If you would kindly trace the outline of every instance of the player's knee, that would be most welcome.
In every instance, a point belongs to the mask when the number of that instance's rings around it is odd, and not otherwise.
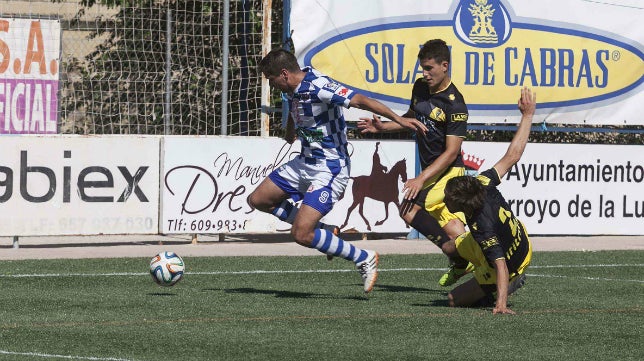
[[[450,307],[456,307],[456,303],[454,295],[450,292],[448,295],[448,303]]]
[[[448,223],[443,226],[443,228],[447,234],[450,239],[455,239],[466,231],[464,225],[460,220],[456,219],[451,219]]]
[[[448,301],[449,307],[467,307],[471,305],[471,302],[469,301],[467,296],[460,295],[462,296],[460,297],[452,292],[451,291],[448,295]]]
[[[294,225],[291,229],[291,234],[296,243],[309,247],[312,243],[312,242],[314,235],[310,230]]]
[[[262,212],[270,212],[271,207],[267,205],[265,201],[262,198],[257,192],[254,192],[249,195],[247,199],[247,203],[253,208],[258,210]]]
[[[257,198],[259,198],[256,194],[256,192],[252,192],[248,197],[247,199],[247,203],[253,208],[258,209],[260,208],[259,199]]]

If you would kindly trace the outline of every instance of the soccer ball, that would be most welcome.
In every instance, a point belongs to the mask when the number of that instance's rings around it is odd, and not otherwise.
[[[181,257],[173,252],[161,252],[152,258],[150,262],[150,273],[154,281],[159,285],[168,287],[172,286],[181,280],[183,276],[185,265]]]

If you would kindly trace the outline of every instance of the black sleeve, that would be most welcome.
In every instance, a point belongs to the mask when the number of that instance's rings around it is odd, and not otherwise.
[[[480,173],[477,177],[478,180],[485,186],[495,187],[499,185],[501,181],[496,170],[494,168],[490,168]]]

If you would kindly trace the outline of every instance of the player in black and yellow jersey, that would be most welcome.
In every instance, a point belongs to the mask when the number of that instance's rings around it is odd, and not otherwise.
[[[401,217],[409,224],[438,246],[450,258],[452,265],[439,281],[441,286],[450,286],[466,273],[467,262],[458,256],[452,242],[448,242],[465,232],[463,216],[449,212],[443,201],[445,184],[450,178],[466,174],[461,152],[461,146],[466,134],[468,110],[462,95],[452,82],[449,74],[451,58],[450,50],[444,40],[434,39],[426,42],[421,48],[418,54],[418,60],[424,75],[415,81],[412,91],[409,110],[402,116],[406,118],[414,118],[428,127],[426,132],[417,131],[415,135],[422,170],[417,176],[406,181],[403,188],[404,198],[400,211]],[[392,132],[406,129],[394,122],[381,122],[379,117],[363,118],[357,125],[364,133]]]
[[[510,282],[520,282],[531,260],[532,250],[528,235],[521,221],[515,217],[506,201],[497,188],[503,177],[514,164],[520,160],[527,143],[536,106],[536,95],[527,88],[523,88],[518,104],[522,117],[516,132],[505,154],[493,167],[481,173],[477,177],[461,176],[450,179],[446,184],[444,202],[451,212],[463,212],[470,231],[461,235],[456,239],[455,244],[458,254],[474,265],[474,277],[453,289],[448,296],[451,306],[471,306],[487,298],[497,298],[493,313],[506,314],[515,314],[506,304]]]

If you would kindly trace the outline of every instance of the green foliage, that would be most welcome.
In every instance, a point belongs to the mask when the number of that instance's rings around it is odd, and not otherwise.
[[[546,130],[533,130],[530,135],[529,143],[556,143],[579,144],[613,144],[644,145],[644,127],[633,127],[629,128],[588,126],[574,126],[570,125],[566,126],[562,125],[552,126],[550,124]],[[510,142],[515,134],[515,129],[511,126],[506,126],[508,130],[477,130],[469,129],[465,141],[495,142]],[[351,139],[394,139],[413,140],[413,134],[409,132],[374,134],[361,134],[358,129],[350,129],[347,136]],[[597,132],[592,131],[593,127],[597,129]],[[276,130],[276,132],[283,132],[283,130]],[[576,128],[581,130],[575,132]]]
[[[538,143],[557,143],[580,144],[623,144],[640,145],[644,144],[644,127],[638,126],[628,128],[611,126],[561,125],[548,125],[545,130],[533,130],[530,136],[529,142]],[[466,141],[481,141],[510,142],[514,134],[514,130],[503,131],[491,130],[469,130]],[[598,130],[593,132],[593,128]],[[579,128],[579,132],[574,130]]]
[[[69,115],[80,113],[85,115],[84,123],[67,124],[73,133],[114,134],[165,134],[166,54],[168,39],[171,45],[171,116],[169,134],[221,134],[220,108],[227,105],[229,117],[229,134],[258,135],[260,112],[259,86],[261,78],[255,69],[261,55],[262,0],[231,1],[230,20],[229,99],[222,99],[223,41],[223,1],[185,1],[83,0],[76,20],[85,15],[88,8],[99,4],[118,9],[115,16],[99,16],[93,21],[98,25],[88,37],[102,41],[85,59],[67,59],[63,67],[66,72],[62,88],[61,109],[64,118]],[[167,39],[167,11],[171,11],[172,27],[171,38]]]

